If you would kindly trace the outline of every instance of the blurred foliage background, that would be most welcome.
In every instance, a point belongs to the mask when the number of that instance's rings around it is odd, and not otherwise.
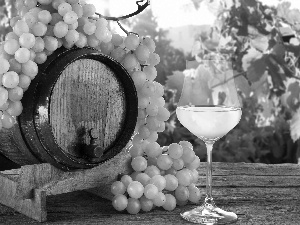
[[[165,94],[166,106],[172,114],[167,122],[165,131],[159,134],[158,143],[163,146],[186,139],[192,143],[197,154],[202,161],[206,160],[206,149],[204,143],[181,125],[176,116],[175,111],[185,74],[192,72],[197,68],[197,60],[209,54],[227,54],[232,59],[236,83],[243,105],[243,114],[240,123],[227,135],[214,144],[213,161],[226,162],[279,163],[299,163],[300,153],[300,75],[299,68],[300,46],[300,9],[293,9],[288,1],[279,1],[276,6],[267,6],[257,0],[190,0],[196,9],[205,5],[217,18],[213,25],[202,25],[197,27],[197,33],[192,36],[194,44],[192,50],[188,53],[174,46],[168,37],[169,29],[160,28],[150,7],[135,17],[121,22],[130,31],[135,32],[142,36],[151,36],[156,42],[156,51],[160,56],[161,60],[160,64],[156,66],[158,73],[156,80],[165,86]],[[0,38],[3,42],[6,33],[10,32],[9,19],[15,16],[14,4],[15,0],[0,0]]]

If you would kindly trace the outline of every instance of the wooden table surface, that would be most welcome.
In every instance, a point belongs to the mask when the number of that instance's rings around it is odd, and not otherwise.
[[[261,164],[231,163],[213,163],[213,194],[217,205],[223,209],[236,212],[239,218],[237,224],[245,225],[249,224],[262,225],[300,225],[300,165],[292,164],[269,165]],[[118,212],[113,209],[110,201],[83,191],[77,191],[75,192],[48,197],[47,201],[48,221],[42,224],[70,224],[74,225],[111,224],[154,224],[158,225],[175,224],[191,224],[180,218],[179,213],[195,206],[191,204],[181,207],[177,206],[175,210],[170,212],[166,211],[161,208],[156,208],[150,212],[134,215],[130,215],[125,212]],[[0,205],[0,224],[9,225],[40,224],[34,220],[26,217],[5,206]],[[205,189],[205,163],[202,163],[199,169],[200,177],[197,184],[204,193]]]

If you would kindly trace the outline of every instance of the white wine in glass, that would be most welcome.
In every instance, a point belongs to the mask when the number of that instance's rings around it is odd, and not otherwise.
[[[230,61],[226,60],[202,60],[200,65],[196,70],[185,77],[184,83],[180,99],[176,111],[177,116],[182,125],[186,127],[189,131],[205,142],[207,150],[206,192],[206,197],[204,203],[196,208],[180,214],[183,218],[191,222],[202,224],[223,224],[235,222],[237,218],[236,214],[232,212],[227,212],[217,207],[214,202],[212,195],[212,151],[214,142],[224,136],[238,124],[242,115],[241,106],[234,81],[233,72],[231,66]]]

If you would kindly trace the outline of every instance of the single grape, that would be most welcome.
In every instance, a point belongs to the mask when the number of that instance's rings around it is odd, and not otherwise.
[[[187,168],[191,170],[196,169],[200,166],[200,158],[197,156],[196,155],[194,161],[186,165]]]
[[[68,12],[72,11],[72,6],[68,3],[64,2],[62,3],[58,6],[58,10],[57,8],[59,14],[62,16],[63,16]]]
[[[126,209],[128,204],[128,200],[126,196],[121,194],[114,196],[112,200],[112,204],[114,208],[118,211],[122,211]]]
[[[37,17],[39,21],[45,24],[47,24],[51,22],[52,18],[52,16],[50,12],[46,10],[43,10],[39,12]]]
[[[9,39],[11,40],[8,40],[4,42],[4,46],[3,47],[5,52],[11,55],[14,55],[15,53],[20,47],[18,40],[13,39]]]
[[[9,40],[14,39],[18,41],[19,40],[19,36],[17,35],[13,32],[10,32],[6,34],[5,37],[5,41]]]
[[[77,22],[78,17],[76,13],[73,11],[68,11],[63,17],[64,22],[68,24],[72,24],[76,22]]]
[[[150,53],[150,52],[147,46],[143,45],[139,45],[135,50],[134,53],[136,56],[138,60],[143,61],[147,61],[149,57]]]
[[[155,101],[158,106],[160,107],[164,107],[166,102],[165,103],[165,99],[162,97],[158,97],[157,99],[154,95],[150,100],[150,102],[153,101]]]
[[[8,72],[9,68],[11,71],[10,59],[9,61],[5,59],[0,57],[0,66],[1,64],[0,69],[0,74],[4,74],[4,73]]]
[[[8,72],[4,74],[3,73],[2,79],[2,83],[4,87],[9,88],[14,88],[18,85],[19,81],[19,77],[17,73],[13,71],[10,71]]]
[[[153,184],[150,183],[146,185],[144,189],[144,194],[146,198],[150,199],[154,199],[157,195],[159,191],[158,190],[157,186]],[[150,180],[151,182],[151,179]]]
[[[173,163],[173,162],[172,158],[168,155],[167,154],[163,154],[159,156],[158,156],[157,160],[157,164],[159,168],[163,170],[167,170],[170,169]]]
[[[51,52],[55,51],[58,47],[58,42],[56,38],[54,37],[49,36],[45,36],[43,39],[45,44],[45,49]]]
[[[87,42],[90,47],[94,47],[94,48],[98,46],[100,42],[95,35],[94,33],[93,35],[89,35],[87,38]]]
[[[156,97],[160,97],[164,96],[164,90],[165,92],[164,88],[165,87],[161,84],[155,81],[152,82],[154,83],[156,90],[155,95]],[[149,66],[150,68],[152,67],[150,66]]]
[[[137,71],[133,72],[131,76],[137,89],[142,88],[144,84],[146,81],[146,74],[144,72],[140,71]]]
[[[165,210],[170,211],[174,210],[176,206],[176,198],[171,194],[166,194],[165,196],[166,200],[163,206],[162,206]]]
[[[178,186],[178,180],[174,175],[170,174],[167,174],[164,176],[166,181],[166,185],[165,189],[168,191],[174,191]]]
[[[100,49],[103,54],[110,55],[110,54],[114,48],[113,44],[111,42],[107,42],[106,44],[106,42],[102,42],[100,45]]]
[[[128,175],[124,175],[121,177],[121,181],[125,186],[127,188],[129,184],[133,181],[131,177]]]
[[[123,43],[123,39],[122,36],[116,33],[114,33],[112,34],[112,38],[111,42],[112,42],[114,46],[119,46]]]
[[[141,146],[133,145],[130,147],[129,154],[130,154],[132,158],[134,158],[138,156],[142,156],[144,152],[144,151]]]
[[[178,159],[182,156],[183,152],[183,151],[182,147],[178,144],[177,143],[173,143],[169,145],[168,152],[169,156],[173,159]]]
[[[158,107],[155,103],[151,102],[150,103],[146,108],[146,111],[149,116],[155,117],[158,113]]]
[[[193,179],[192,175],[190,171],[191,170],[186,169],[183,169],[181,170],[176,173],[176,177],[178,180],[179,185],[188,186],[192,183]]]
[[[148,47],[148,48],[151,54],[152,53],[155,51],[155,42],[149,37],[144,37],[142,41],[142,45],[143,44]]]
[[[141,95],[145,96],[149,96],[150,97],[154,95],[155,93],[156,88],[155,87],[154,83],[151,81],[146,81],[141,89]]]
[[[150,81],[154,81],[154,80],[157,76],[157,71],[155,67],[153,66],[146,66],[143,68],[143,72],[146,74],[146,78]],[[157,93],[157,90],[156,91]]]
[[[44,23],[40,22],[38,22],[32,26],[32,34],[34,34],[36,36],[43,36],[45,35],[47,31],[47,27]]]
[[[155,176],[156,175],[160,175],[160,171],[156,166],[152,165],[153,166],[148,166],[144,172],[145,173],[151,178]]]
[[[149,136],[146,140],[150,142],[156,142],[158,138],[158,133],[154,131],[151,131],[150,135]]]
[[[147,61],[151,66],[155,66],[155,65],[159,64],[160,60],[160,58],[158,54],[156,53],[150,53],[149,57]]]
[[[96,30],[96,26],[95,24],[90,22],[86,22],[83,27],[84,32],[88,35],[90,35],[94,34]]]
[[[139,171],[144,171],[147,167],[147,160],[142,156],[138,156],[134,158],[133,157],[131,164],[132,168],[136,171],[141,172]]]
[[[141,197],[142,196],[144,192],[144,188],[142,184],[140,182],[136,181],[133,181],[128,185],[127,190],[127,191],[130,197],[133,198],[137,199]]]
[[[183,153],[182,157],[181,157],[185,164],[186,165],[187,165],[193,162],[196,158],[195,152],[193,151],[194,150],[186,146],[183,146]]]
[[[163,176],[159,175],[154,175],[152,178],[150,175],[151,178],[149,182],[149,184],[154,184],[158,189],[158,191],[162,191],[166,186],[166,180]]]
[[[82,18],[83,14],[83,9],[81,5],[79,4],[75,4],[77,3],[73,4],[72,5],[72,11],[74,11],[77,15],[78,18]]]
[[[124,183],[120,181],[116,181],[112,183],[111,188],[111,193],[115,195],[121,194],[122,195],[126,192],[126,188],[124,184],[122,184]]]
[[[120,47],[116,47],[118,48],[113,49],[111,53],[111,57],[115,59],[119,62],[122,62],[126,55],[126,51],[122,48]]]
[[[11,58],[9,61],[10,67],[9,65],[9,70],[12,71],[13,71],[19,74],[21,73],[22,67],[21,63],[18,62],[15,58]],[[2,64],[1,61],[1,57],[0,60],[0,64],[5,66],[5,64]],[[2,69],[2,72],[4,68],[5,70],[5,67],[1,67],[0,70]],[[1,71],[0,73],[1,75]]]
[[[176,170],[181,170],[184,166],[184,161],[180,158],[178,159],[173,159],[173,162],[172,167]]]
[[[139,134],[142,138],[142,139],[146,139],[150,136],[150,132],[148,128],[144,125],[143,125],[141,126],[140,126],[138,130]]]
[[[23,17],[22,20],[24,20],[27,24],[29,28],[33,28],[32,27],[36,22],[38,22],[38,19],[36,15],[35,17],[35,14],[31,12],[27,12]]]
[[[146,120],[146,124],[149,129],[149,130],[153,131],[157,131],[159,127],[159,123],[155,116],[148,116]]]
[[[189,198],[189,191],[187,187],[182,185],[179,185],[176,189],[174,194],[175,194],[176,201],[177,200],[183,202],[188,200]]]
[[[188,186],[189,196],[188,200],[194,203],[198,204],[202,196],[201,192],[200,191],[196,186],[192,184],[193,185],[190,185]]]
[[[77,42],[75,44],[77,47],[82,48],[86,46],[87,44],[87,39],[86,35],[82,34],[84,33],[79,32],[79,38]]]
[[[25,6],[29,9],[34,8],[37,4],[37,0],[24,0],[24,6]]]
[[[47,59],[47,55],[44,51],[42,52],[37,52],[36,54],[36,58],[35,56],[34,62],[36,62],[38,64],[43,64]]]
[[[78,21],[76,21],[72,24],[69,24],[68,27],[69,30],[76,30],[78,27]]]
[[[180,141],[179,144],[183,147],[187,147],[193,149],[193,146],[190,142],[186,141]]]
[[[18,86],[17,86],[13,88],[10,88],[8,91],[8,99],[14,102],[16,101],[20,101],[22,99],[23,95],[24,92],[22,88]]]
[[[94,15],[96,11],[96,9],[94,5],[92,4],[86,4],[82,6],[83,10],[83,16],[86,17],[90,17]]]
[[[145,109],[147,107],[150,102],[150,98],[145,96],[142,96],[138,94],[138,107],[141,109]]]
[[[159,107],[158,110],[157,119],[161,121],[166,121],[168,120],[170,116],[170,112],[168,111],[169,110],[163,107]]]
[[[151,178],[145,173],[140,173],[136,176],[135,180],[139,182],[145,187],[149,182]]]
[[[157,131],[158,132],[163,132],[165,129],[165,122],[163,121],[159,121],[159,127]]]
[[[52,0],[52,7],[57,10],[59,5],[67,1],[63,0]]]
[[[29,86],[31,82],[31,78],[29,76],[22,74],[20,74],[19,77],[19,82],[18,86],[24,89],[27,89]]]
[[[99,18],[96,22],[97,29],[98,28],[103,29],[108,26],[108,21],[104,18]]]
[[[12,17],[9,22],[11,27],[14,27],[17,21],[23,19],[19,16],[14,16],[16,17]]]
[[[164,205],[166,201],[166,197],[164,193],[160,192],[158,192],[158,193],[154,199],[152,199],[154,205],[160,207]]]
[[[16,122],[14,118],[15,117],[13,117],[5,111],[4,110],[1,118],[2,126],[4,128],[5,128],[9,129],[13,127],[14,123]]]
[[[0,86],[0,106],[2,106],[7,102],[8,98],[8,93],[7,89],[2,86]]]
[[[130,50],[134,50],[139,46],[140,40],[139,42],[139,38],[136,34],[132,34],[132,33],[130,34],[125,38],[124,43],[126,48]]]
[[[145,150],[144,150],[148,157],[152,157],[154,158],[160,156],[162,153],[162,151],[159,144],[156,142],[151,142],[145,146]]]
[[[192,176],[193,178],[192,183],[197,183],[198,182],[199,174],[197,170],[196,169],[192,169],[194,170],[191,170]]]
[[[12,116],[18,116],[22,113],[23,107],[21,101],[9,101],[9,104],[7,110],[6,109],[7,113],[8,113]]]
[[[142,196],[139,200],[140,202],[142,211],[147,212],[151,211],[153,207],[153,201],[149,199],[148,199],[144,196]]]
[[[19,42],[22,48],[23,47],[28,48],[28,49],[32,48],[35,44],[35,36],[31,33],[23,33],[19,38]]]
[[[29,9],[25,6],[24,6],[19,10],[18,14],[22,17],[24,17],[26,13],[30,12],[29,11]]]
[[[138,64],[138,61],[134,54],[129,53],[127,54],[126,55],[123,61],[123,63],[124,67],[129,71],[133,70]]]
[[[55,24],[53,29],[54,35],[58,38],[62,38],[66,36],[68,32],[68,24],[64,23],[66,22],[60,21],[59,22]]]
[[[137,214],[141,209],[141,205],[139,200],[134,198],[129,198],[128,200],[128,204],[126,208],[127,212],[130,214]]]
[[[112,37],[112,33],[107,29],[106,30],[106,36],[103,40],[104,43],[108,43],[111,42]],[[114,46],[112,43],[112,48],[114,48]]]
[[[36,37],[35,39],[35,43],[33,47],[32,46],[32,50],[36,52],[36,53],[38,52],[42,52],[44,50],[45,44],[43,38],[39,37]]]

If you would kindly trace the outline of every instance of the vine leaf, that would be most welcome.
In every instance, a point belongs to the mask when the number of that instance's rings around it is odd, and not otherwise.
[[[167,76],[166,84],[166,88],[176,90],[176,95],[175,100],[177,103],[181,95],[182,87],[183,89],[184,78],[185,76],[183,72],[179,71],[174,71],[172,75]]]
[[[291,137],[294,142],[298,140],[300,137],[300,107],[295,114],[293,116],[291,120],[290,127]]]
[[[265,55],[262,54],[254,48],[250,48],[247,53],[248,54],[245,54],[242,60],[243,65],[242,65],[244,70],[247,71],[247,76],[249,81],[251,82],[255,82],[259,80],[265,72],[266,70]]]
[[[265,59],[268,69],[270,77],[271,76],[273,87],[272,87],[274,91],[278,94],[282,95],[285,89],[285,86],[283,81],[286,79],[285,75],[284,70],[281,66],[275,59],[274,55],[270,54],[266,57],[266,61]]]
[[[259,35],[253,39],[252,38],[250,42],[252,46],[261,52],[265,52],[268,49],[269,45],[269,38],[267,36],[261,35]]]

